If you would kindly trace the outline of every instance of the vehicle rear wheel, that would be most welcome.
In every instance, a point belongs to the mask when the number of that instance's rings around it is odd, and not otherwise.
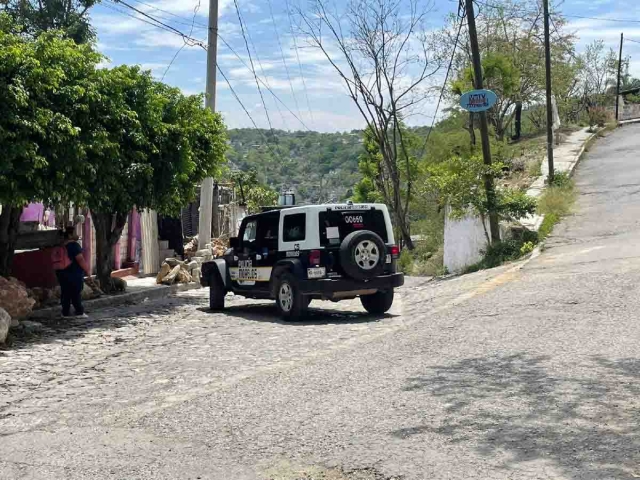
[[[374,232],[365,230],[359,230],[351,233],[344,239],[340,247],[340,258],[342,267],[347,275],[352,278],[359,280],[367,280],[383,274],[386,251],[385,245],[381,237]]]
[[[209,281],[210,289],[209,293],[210,309],[214,311],[219,311],[224,309],[225,303],[225,297],[226,293],[224,287],[221,282],[217,274],[214,270],[210,275]]]
[[[394,289],[383,291],[379,291],[375,294],[362,296],[360,297],[362,305],[370,314],[379,315],[386,313],[392,306],[394,299]]]
[[[276,305],[279,312],[283,319],[293,321],[301,319],[306,313],[308,305],[308,299],[301,294],[295,277],[289,273],[284,273],[277,279],[276,301]]]

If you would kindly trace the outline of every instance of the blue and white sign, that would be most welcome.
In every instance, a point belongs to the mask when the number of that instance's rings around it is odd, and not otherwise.
[[[460,104],[462,108],[471,112],[479,112],[489,110],[497,101],[497,96],[492,90],[473,90],[463,94],[460,100]]]

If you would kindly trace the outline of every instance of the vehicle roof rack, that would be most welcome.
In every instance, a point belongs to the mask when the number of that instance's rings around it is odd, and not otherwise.
[[[281,205],[277,206],[262,206],[261,208],[261,212],[263,213],[271,211],[281,210],[293,208],[299,206],[297,205]]]

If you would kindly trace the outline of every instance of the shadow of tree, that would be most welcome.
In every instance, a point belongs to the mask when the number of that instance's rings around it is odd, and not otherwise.
[[[466,359],[449,366],[434,367],[431,374],[410,379],[405,391],[431,395],[444,403],[445,416],[440,420],[394,431],[393,435],[400,438],[429,433],[445,436],[453,443],[472,442],[481,454],[491,457],[503,451],[510,455],[509,466],[536,460],[545,460],[561,470],[567,479],[640,479],[640,405],[638,401],[640,372],[640,359],[611,360],[594,356],[586,362],[577,363],[569,372],[553,368],[547,356],[512,355]]]

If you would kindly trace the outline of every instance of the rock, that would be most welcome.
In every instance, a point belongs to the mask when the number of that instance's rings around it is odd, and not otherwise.
[[[114,288],[116,292],[122,293],[126,292],[127,284],[127,283],[124,279],[115,277],[113,278],[112,279],[112,283]]]
[[[195,254],[196,257],[205,257],[210,256],[212,255],[211,250],[207,249],[202,249],[204,250],[198,250]]]
[[[171,268],[173,268],[178,265],[182,265],[185,263],[175,258],[166,258],[164,261],[164,263],[168,264]]]
[[[8,333],[10,326],[12,325],[12,321],[11,317],[4,309],[0,308],[0,344],[5,343]]]
[[[163,263],[159,272],[156,277],[156,284],[161,284],[164,278],[172,271],[172,267],[167,263]]]
[[[193,260],[186,265],[188,271],[191,272],[195,269],[199,267],[200,264],[197,261]]]
[[[36,303],[35,299],[29,297],[26,286],[21,282],[14,278],[8,278],[0,277],[0,308],[2,308],[14,319],[26,318],[31,312]]]
[[[192,279],[192,277],[187,270],[183,267],[181,267],[177,275],[176,276],[176,281],[179,283],[191,283]]]
[[[84,300],[88,300],[94,297],[94,292],[91,288],[90,286],[85,283],[83,286],[83,289],[81,293],[81,298]]]
[[[198,267],[198,268],[193,269],[192,273],[191,271],[192,281],[197,282],[199,282],[201,278],[201,268]]]
[[[163,284],[168,285],[172,285],[175,281],[177,276],[181,269],[181,266],[178,265],[174,267],[173,268],[168,275],[163,278],[162,283]]]
[[[43,329],[43,325],[41,323],[34,321],[25,320],[20,322],[20,325],[26,333],[31,334],[39,333]]]

